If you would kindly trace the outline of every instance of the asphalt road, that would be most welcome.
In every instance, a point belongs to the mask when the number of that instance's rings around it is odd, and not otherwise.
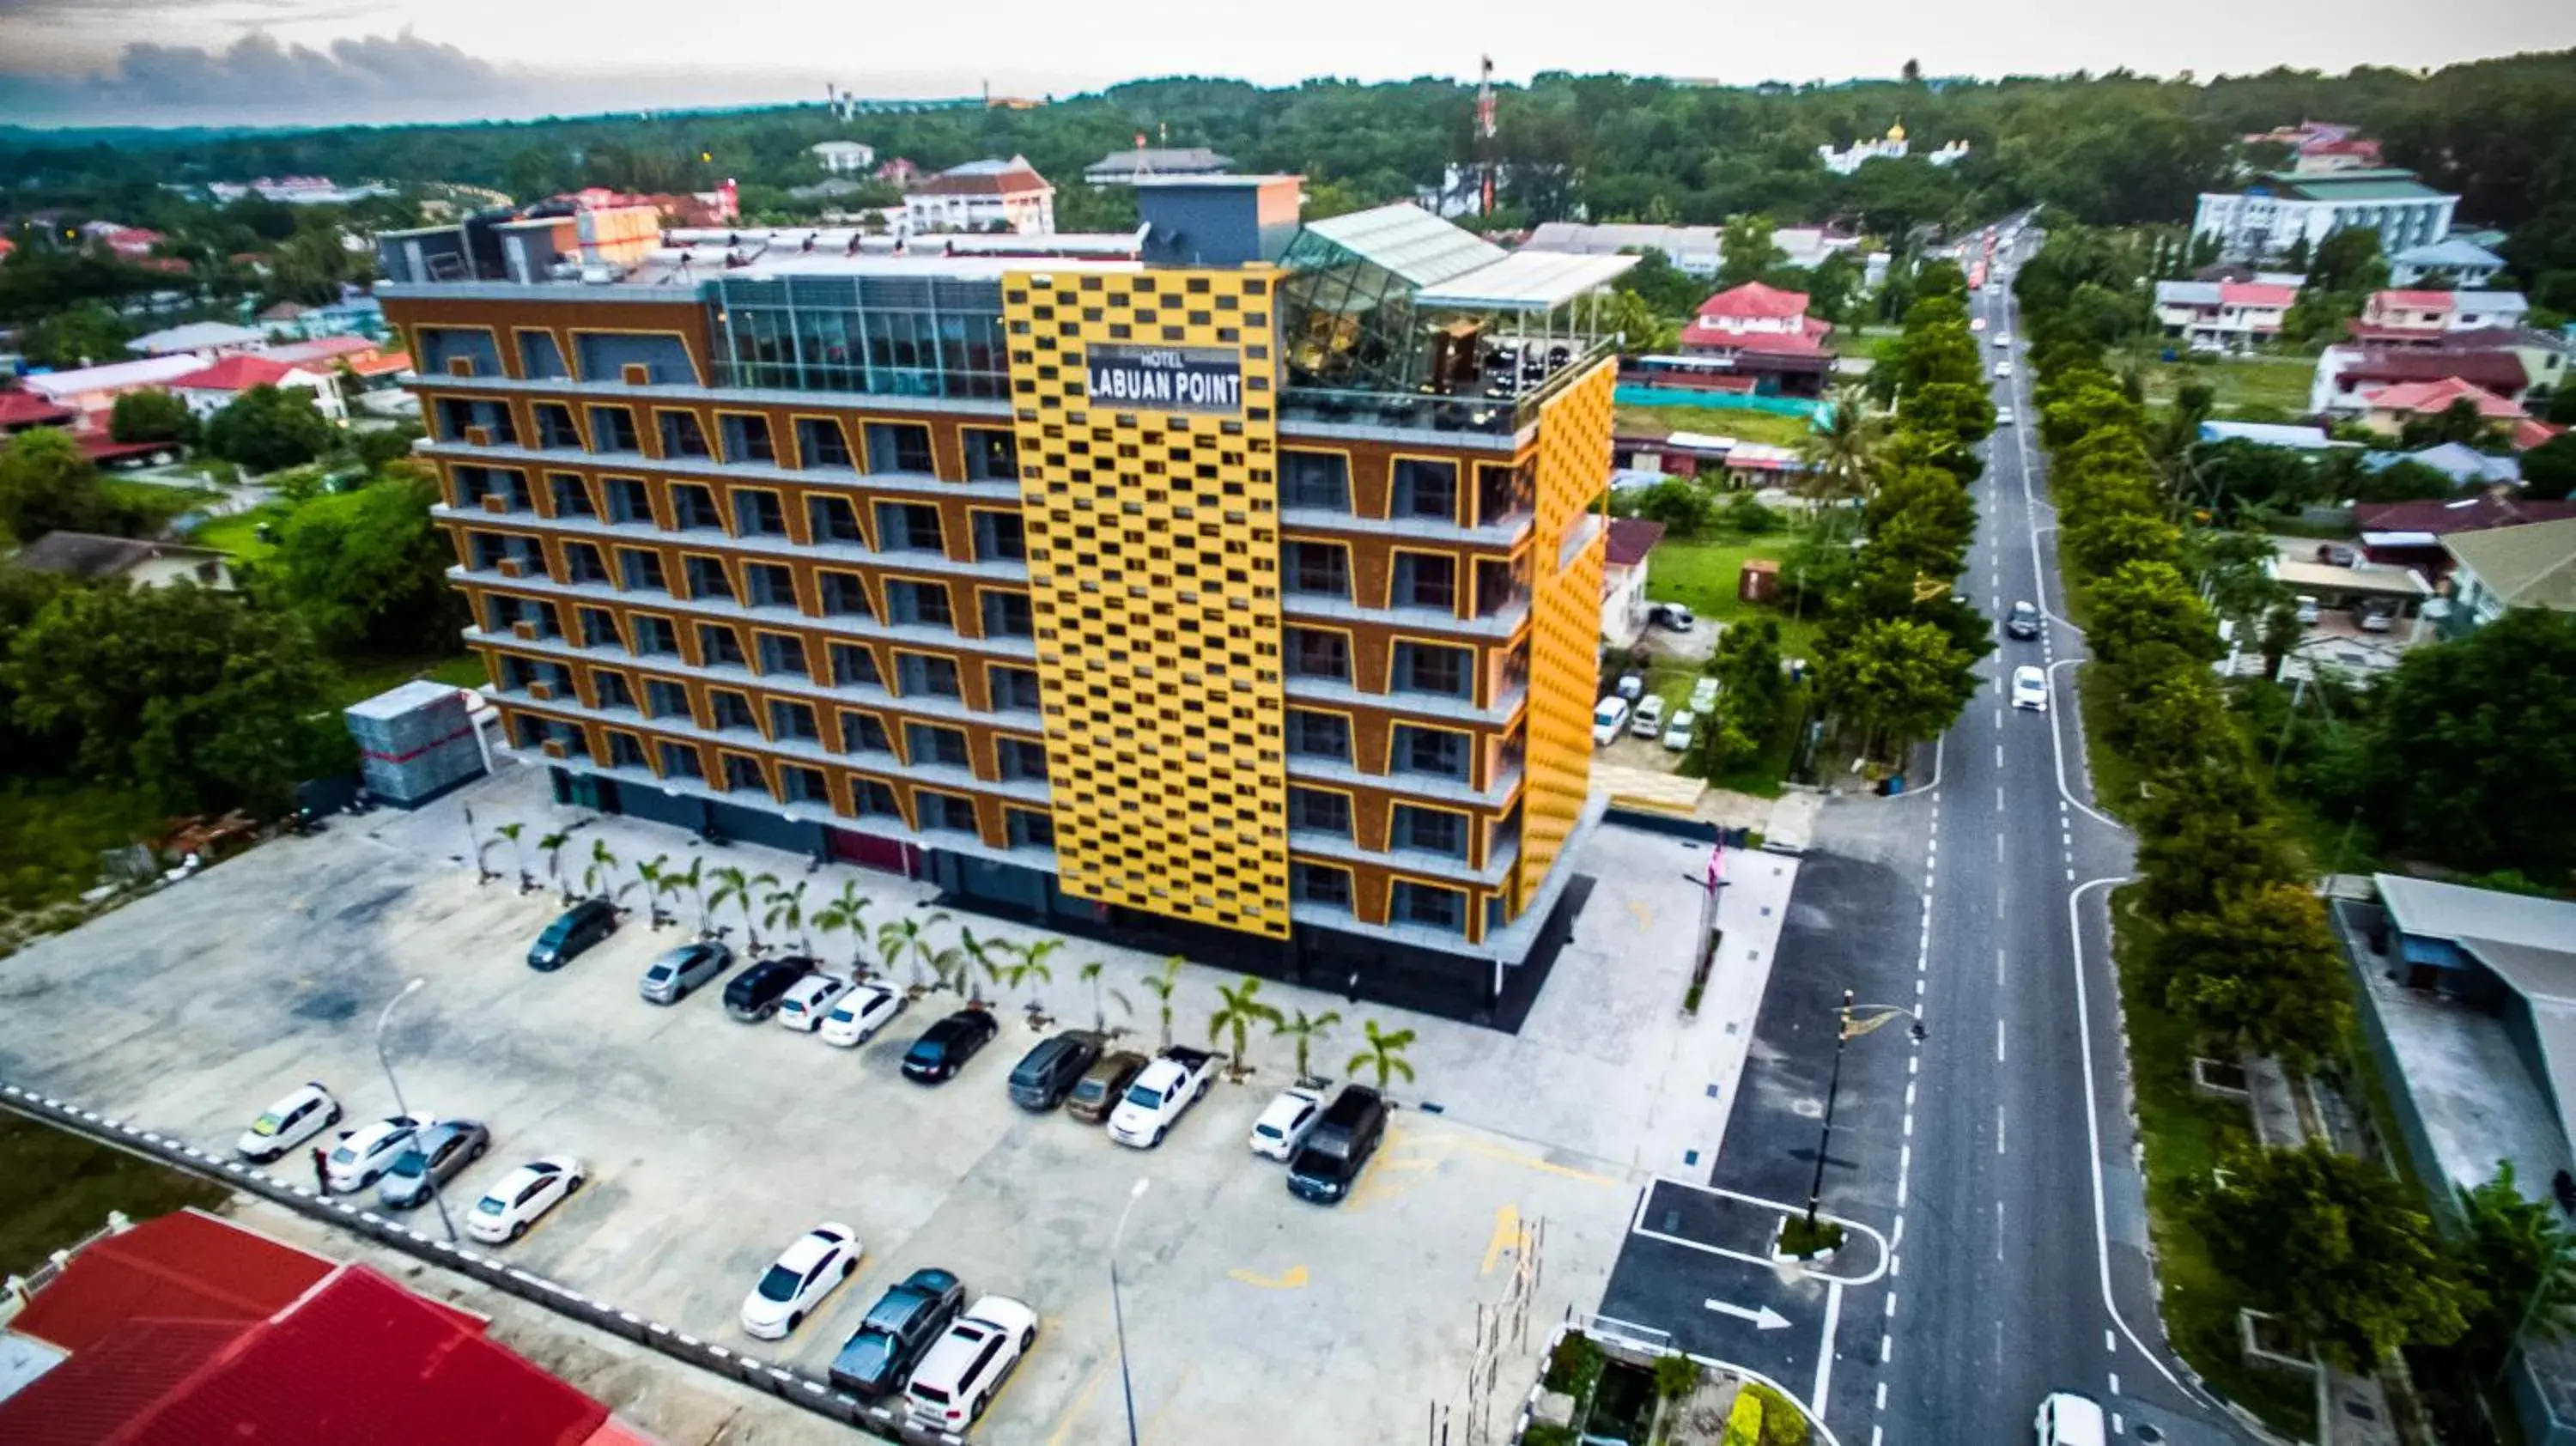
[[[2072,683],[2082,636],[2065,621],[2038,437],[2023,435],[2032,412],[2020,338],[2013,336],[2009,257],[1971,304],[1986,368],[2010,359],[2014,375],[1992,380],[1996,402],[2017,418],[1994,433],[1977,493],[1981,527],[1961,588],[1998,623],[1983,687],[1952,732],[1917,761],[1907,796],[1829,807],[1793,897],[1726,1144],[1704,1187],[1799,1209],[1814,1186],[1825,1096],[1835,1095],[1833,1138],[1821,1170],[1823,1210],[1879,1237],[1854,1241],[1829,1267],[1842,1283],[1784,1274],[1665,1201],[1683,1187],[1663,1186],[1643,1199],[1601,1313],[1667,1333],[1684,1348],[1753,1366],[1816,1406],[1844,1444],[2029,1441],[2033,1411],[2049,1391],[2077,1391],[2104,1403],[2121,1438],[2197,1445],[2238,1439],[2224,1415],[2184,1385],[2158,1326],[2107,943],[2106,894],[2131,865],[2126,834],[2094,810]],[[2023,664],[2044,669],[2052,703],[2045,713],[2012,707],[2009,678]],[[1835,1012],[1847,988],[1877,1028],[1849,1039],[1835,1080]],[[2039,640],[2004,638],[2000,623],[2015,600],[2036,601],[2049,617]]]

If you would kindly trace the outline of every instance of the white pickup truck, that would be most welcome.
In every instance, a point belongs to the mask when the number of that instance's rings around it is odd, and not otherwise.
[[[1156,1147],[1179,1117],[1207,1091],[1216,1070],[1218,1056],[1208,1051],[1176,1046],[1166,1049],[1136,1077],[1106,1122],[1109,1135],[1119,1143],[1140,1149]]]

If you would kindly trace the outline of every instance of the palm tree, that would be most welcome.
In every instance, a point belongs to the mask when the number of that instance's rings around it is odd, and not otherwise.
[[[738,905],[745,919],[747,953],[755,957],[764,951],[757,933],[757,922],[754,912],[759,895],[755,880],[738,866],[726,865],[711,871],[714,887],[710,890],[708,901],[710,909],[720,909],[729,902]]]
[[[1337,1011],[1328,1011],[1318,1016],[1309,1016],[1304,1010],[1297,1010],[1291,1019],[1273,1021],[1272,1036],[1289,1036],[1295,1039],[1297,1083],[1304,1084],[1315,1079],[1310,1069],[1310,1049],[1321,1041],[1343,1018]]]
[[[941,957],[925,936],[927,926],[947,923],[950,917],[943,912],[935,912],[924,919],[904,918],[887,921],[879,926],[877,939],[880,956],[889,967],[908,959],[913,965],[910,994],[917,998],[933,987],[924,976],[925,969]],[[946,977],[944,965],[940,976],[943,983]]]
[[[561,872],[561,854],[572,838],[570,830],[558,830],[545,835],[536,842],[535,847],[544,860],[548,880],[558,885],[563,903],[568,905],[575,900],[570,879]]]
[[[855,881],[844,879],[840,894],[818,911],[813,921],[814,928],[827,933],[846,931],[852,936],[851,974],[854,979],[866,979],[869,973],[865,960],[866,925],[864,916],[873,901],[858,889]]]
[[[663,854],[648,860],[639,860],[636,865],[637,879],[648,905],[648,927],[657,930],[667,921],[661,906],[661,900],[671,881],[664,872],[670,856]]]
[[[811,880],[800,880],[791,888],[781,887],[766,895],[767,911],[762,922],[782,937],[792,933],[797,937],[800,953],[810,956],[813,951],[803,903]]]
[[[1104,963],[1096,960],[1083,964],[1078,972],[1082,981],[1090,985],[1095,1008],[1095,1031],[1104,1035],[1111,1034],[1106,1018],[1103,989],[1100,982],[1104,971]],[[1110,989],[1105,994],[1106,999],[1113,999],[1121,1005],[1122,1015],[1133,1016],[1132,1003],[1122,994]]]
[[[687,872],[673,875],[670,881],[674,892],[685,889],[691,897],[698,924],[700,938],[713,938],[714,934],[706,886],[704,856],[693,857]]]
[[[1173,995],[1177,985],[1178,974],[1186,960],[1178,954],[1167,957],[1163,972],[1157,975],[1148,975],[1142,981],[1145,987],[1157,996],[1160,1028],[1160,1048],[1166,1050],[1172,1047],[1171,1028],[1173,1016]]]
[[[583,891],[613,901],[618,890],[614,887],[616,870],[621,861],[604,840],[595,838],[589,861],[582,878]]]
[[[1846,386],[1836,391],[1826,422],[1809,433],[1801,442],[1800,451],[1807,468],[1798,490],[1812,505],[1866,498],[1871,489],[1871,471],[1880,433],[1880,421],[1868,414],[1862,393],[1855,387]]]
[[[1219,986],[1221,1005],[1210,1017],[1209,1037],[1212,1044],[1230,1033],[1232,1045],[1229,1074],[1238,1082],[1251,1072],[1246,1060],[1249,1026],[1257,1022],[1270,1024],[1275,1028],[1283,1021],[1279,1010],[1257,998],[1262,982],[1258,977],[1246,975],[1239,984],[1230,988]]]
[[[536,885],[519,843],[526,827],[523,822],[513,822],[496,828],[494,837],[496,841],[505,840],[510,845],[519,878],[520,890],[523,894],[534,890]]]
[[[981,1008],[989,1004],[983,997],[983,983],[1001,984],[1006,967],[1000,960],[1012,952],[1012,946],[1005,941],[979,940],[968,930],[961,930],[960,950],[964,961],[972,967],[960,970],[967,982],[968,1007]]]
[[[1049,1017],[1044,1012],[1040,991],[1041,987],[1052,984],[1054,975],[1049,960],[1066,947],[1066,941],[1058,938],[1017,946],[1018,960],[1010,969],[1010,986],[1014,988],[1031,981],[1026,1007],[1032,1027],[1042,1027]]]
[[[1357,1076],[1365,1067],[1375,1073],[1378,1090],[1383,1091],[1394,1076],[1399,1075],[1410,1083],[1415,1077],[1415,1070],[1402,1056],[1416,1040],[1416,1032],[1408,1028],[1385,1034],[1376,1020],[1365,1021],[1364,1031],[1367,1047],[1354,1054],[1346,1065],[1346,1072]]]

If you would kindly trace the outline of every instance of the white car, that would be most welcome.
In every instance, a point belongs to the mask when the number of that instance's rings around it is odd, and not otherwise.
[[[2103,1408],[2090,1398],[2070,1392],[2054,1392],[2044,1399],[2035,1416],[2035,1433],[2038,1446],[2106,1446],[2108,1436]]]
[[[2049,703],[2049,692],[2043,670],[2036,665],[2023,665],[2014,670],[2011,680],[2011,700],[2013,708],[2047,712]]]
[[[914,1425],[958,1435],[980,1417],[1012,1369],[1034,1344],[1038,1323],[1036,1313],[1023,1302],[996,1295],[978,1297],[923,1357],[910,1379],[905,1392],[908,1416]]]
[[[2014,426],[2016,420],[2014,410],[2009,407],[1997,407],[1995,413],[1995,422],[1998,427]]]
[[[1323,1102],[1320,1092],[1302,1087],[1292,1087],[1284,1090],[1271,1101],[1253,1126],[1248,1143],[1254,1153],[1284,1162],[1292,1155],[1322,1112]]]
[[[1982,317],[1973,317],[1969,323],[1969,328],[1972,332],[1983,332],[1987,326],[1987,320]]]
[[[1694,684],[1687,701],[1687,710],[1698,715],[1712,710],[1720,692],[1720,681],[1713,676],[1702,676]]]
[[[1632,674],[1619,677],[1614,692],[1616,697],[1633,704],[1642,696],[1644,689],[1644,681],[1642,676]]]
[[[1142,1149],[1155,1147],[1183,1114],[1207,1092],[1216,1069],[1216,1056],[1209,1052],[1176,1045],[1165,1050],[1136,1077],[1106,1121],[1107,1133],[1118,1143]]]
[[[2011,340],[2009,333],[1999,332],[1992,337],[1992,345],[1999,349],[2006,349],[2010,347]]]
[[[1690,747],[1700,716],[1694,711],[1686,709],[1675,714],[1666,726],[1661,739],[1663,747],[1668,751],[1679,752],[1685,751]]]
[[[308,1083],[275,1102],[237,1139],[236,1150],[244,1157],[257,1163],[277,1160],[290,1149],[340,1121],[343,1111],[334,1097],[318,1082]]]
[[[345,1133],[327,1158],[325,1172],[329,1190],[342,1193],[358,1190],[375,1183],[409,1146],[416,1132],[435,1122],[429,1117],[396,1116],[372,1122]]]
[[[587,1176],[582,1161],[568,1155],[541,1159],[518,1168],[495,1184],[468,1213],[465,1233],[479,1241],[496,1244],[514,1241],[547,1212],[580,1189]]]
[[[863,1250],[854,1230],[846,1224],[827,1222],[811,1230],[781,1253],[744,1300],[740,1315],[743,1330],[755,1337],[768,1340],[785,1339],[832,1291],[855,1271]]]
[[[838,1000],[852,988],[852,980],[839,976],[817,972],[806,976],[790,987],[780,999],[774,1015],[775,1022],[788,1029],[801,1032],[814,1032]]]
[[[1994,376],[1999,379],[2011,378],[2013,371],[2013,364],[2008,360],[1997,362],[1994,369]]]
[[[1659,696],[1648,696],[1637,704],[1631,731],[1636,737],[1655,738],[1660,733],[1664,718],[1665,700]]]
[[[905,1008],[909,1001],[905,993],[876,984],[860,983],[842,995],[823,1018],[817,1032],[825,1043],[840,1047],[853,1047],[868,1040]]]
[[[1631,716],[1630,706],[1627,700],[1614,696],[1600,701],[1596,709],[1593,731],[1596,746],[1606,746],[1617,739],[1625,729]]]

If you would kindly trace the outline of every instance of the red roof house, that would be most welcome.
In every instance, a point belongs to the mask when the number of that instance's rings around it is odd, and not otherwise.
[[[1664,523],[1638,518],[1612,518],[1608,522],[1603,575],[1602,629],[1604,636],[1622,645],[1633,641],[1646,622],[1647,557],[1667,532]]]
[[[263,385],[284,385],[297,368],[261,355],[234,354],[226,356],[199,370],[171,379],[166,385],[175,392],[191,390],[237,392]]]
[[[78,411],[38,394],[14,388],[0,390],[0,437],[33,427],[68,425],[78,417]]]
[[[1757,280],[1714,294],[1699,308],[1698,316],[1703,319],[1803,319],[1810,303],[1809,295],[1772,287]]]
[[[2528,415],[2521,406],[2454,375],[2433,381],[2403,382],[2364,390],[2363,425],[2394,435],[2410,420],[2441,415],[2457,401],[2472,402],[2482,420],[2505,425],[2525,420]]]
[[[1686,355],[1720,358],[1756,379],[1752,390],[1762,394],[1810,397],[1820,395],[1834,356],[1825,342],[1832,325],[1807,314],[1809,295],[1777,288],[1755,281],[1710,296],[1681,334],[1680,349]]]
[[[0,1402],[0,1438],[18,1446],[198,1446],[214,1442],[325,1446],[364,1440],[374,1446],[608,1446],[641,1441],[598,1403],[485,1337],[480,1318],[415,1294],[364,1264],[336,1264],[191,1210],[148,1223],[79,1251],[59,1279],[41,1289],[11,1327],[68,1350],[68,1357]]]
[[[2278,284],[2225,282],[2220,285],[2221,306],[2286,309],[2297,301],[2297,287]]]

